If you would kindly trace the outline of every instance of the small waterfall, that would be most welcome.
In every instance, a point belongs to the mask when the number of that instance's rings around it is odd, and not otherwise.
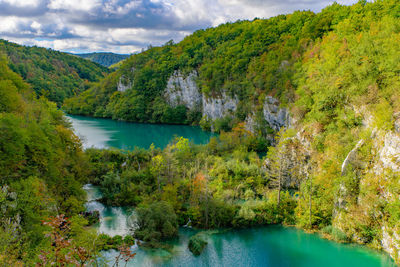
[[[97,200],[102,197],[101,192],[98,187],[91,184],[86,184],[83,188],[87,193],[87,201],[85,205],[87,211],[99,211],[100,215],[100,222],[97,227],[99,233],[104,233],[110,236],[120,235],[125,236],[131,233],[131,225],[132,223],[130,218],[133,212],[129,209],[121,207],[112,207],[106,206],[101,203]]]
[[[189,224],[191,223],[191,219],[189,218],[188,222],[184,225],[182,226],[185,227],[192,228]]]

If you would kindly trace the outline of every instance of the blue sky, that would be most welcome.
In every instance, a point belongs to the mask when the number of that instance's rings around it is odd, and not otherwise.
[[[119,53],[134,53],[150,45],[160,45],[172,39],[177,42],[196,30],[214,26],[227,22],[231,22],[241,19],[265,18],[298,10],[306,10],[319,11],[334,1],[327,0],[0,0],[0,38],[26,45],[35,45],[67,52],[84,52],[107,51]],[[353,4],[356,0],[338,0],[337,2],[343,4]]]

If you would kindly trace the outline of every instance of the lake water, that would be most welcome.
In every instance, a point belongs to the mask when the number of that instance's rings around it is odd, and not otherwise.
[[[162,148],[166,147],[171,140],[176,136],[181,136],[187,138],[197,144],[203,144],[207,143],[213,134],[209,132],[202,131],[200,127],[195,126],[179,125],[155,124],[133,123],[108,119],[96,118],[89,117],[68,115],[76,134],[82,139],[84,148],[92,147],[103,148],[108,148],[113,147],[128,150],[136,147],[149,148],[152,143],[157,147]]]
[[[197,266],[274,266],[290,267],[294,266],[303,267],[321,266],[326,267],[351,267],[396,266],[388,255],[355,244],[341,244],[320,238],[318,234],[308,234],[297,228],[274,225],[247,229],[231,230],[204,231],[204,235],[207,239],[208,244],[200,256],[193,256],[187,247],[189,239],[192,235],[196,234],[199,230],[181,227],[179,231],[179,239],[170,242],[171,247],[170,251],[159,249],[144,249],[135,245],[132,249],[136,254],[135,258],[126,266],[182,266],[186,267]],[[130,233],[133,210],[119,207],[106,207],[95,200],[101,197],[101,193],[97,187],[90,185],[85,185],[84,189],[88,194],[87,210],[100,210],[100,223],[96,226],[99,232],[111,235],[125,235]],[[104,258],[111,266],[117,253],[114,249],[103,253]]]
[[[131,248],[138,254],[127,266],[182,266],[186,267],[199,266],[240,266],[319,267],[351,267],[396,266],[388,255],[358,245],[340,244],[320,238],[317,234],[309,234],[295,228],[279,226],[267,226],[248,229],[234,230],[206,231],[208,245],[200,256],[193,256],[187,247],[189,238],[198,231],[186,228],[180,228],[178,240],[171,241],[172,250],[168,251],[159,249],[155,250],[144,249],[135,245]],[[202,131],[198,128],[187,126],[159,125],[139,124],[92,118],[73,116],[71,120],[76,132],[86,139],[85,147],[114,147],[128,149],[137,146],[147,148],[152,143],[159,147],[165,147],[174,135],[186,137],[196,143],[204,143],[208,141],[211,135]],[[88,195],[87,210],[100,210],[100,223],[96,226],[99,232],[108,234],[112,236],[129,234],[131,227],[131,219],[132,209],[117,207],[107,207],[95,200],[101,197],[101,192],[95,187],[87,184],[84,188]],[[111,266],[116,254],[114,250],[104,252],[103,256],[109,261]]]

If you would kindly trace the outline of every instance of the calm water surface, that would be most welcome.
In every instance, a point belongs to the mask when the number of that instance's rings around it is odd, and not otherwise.
[[[304,267],[352,267],[395,266],[389,257],[360,246],[339,244],[323,239],[314,234],[307,234],[300,230],[293,228],[278,226],[268,226],[263,227],[231,231],[210,232],[207,236],[208,245],[200,256],[193,256],[186,246],[191,235],[195,234],[194,230],[181,228],[179,234],[179,240],[175,242],[172,252],[160,250],[146,250],[135,247],[136,256],[127,266],[205,266],[237,266]],[[116,251],[109,251],[104,255],[109,259],[114,259]]]
[[[180,228],[178,239],[169,243],[173,246],[171,251],[144,249],[135,245],[131,249],[138,254],[127,266],[182,266],[186,267],[197,266],[234,266],[309,267],[352,267],[395,266],[393,262],[388,255],[358,245],[340,244],[320,238],[317,234],[308,234],[295,228],[278,226],[267,226],[248,229],[234,230],[205,231],[205,236],[207,237],[208,245],[200,256],[193,256],[187,247],[189,238],[199,231],[188,228]],[[97,187],[90,185],[85,185],[84,189],[88,194],[87,210],[99,210],[101,219],[97,227],[98,231],[112,236],[117,235],[126,235],[130,233],[133,210],[119,207],[107,207],[95,200],[101,197],[101,193]],[[116,255],[116,251],[111,250],[103,253],[104,258],[111,266]]]
[[[222,231],[210,231],[206,232],[208,244],[203,253],[197,257],[192,255],[187,246],[190,236],[196,233],[195,229],[181,228],[179,232],[179,238],[171,243],[172,247],[171,251],[143,249],[135,245],[131,248],[138,254],[127,266],[182,266],[186,267],[199,266],[233,266],[310,267],[352,267],[395,266],[389,256],[357,245],[340,244],[322,239],[317,234],[307,234],[298,229],[279,226],[268,226],[249,229]],[[186,137],[196,143],[206,143],[212,135],[202,131],[196,127],[184,126],[139,124],[76,116],[68,116],[71,120],[76,133],[85,139],[84,147],[115,147],[125,149],[130,149],[136,146],[148,148],[152,142],[159,147],[165,147],[174,135]],[[107,207],[95,200],[101,197],[99,189],[91,185],[85,185],[84,189],[87,193],[88,199],[86,206],[87,210],[98,210],[100,214],[100,223],[96,226],[99,232],[111,235],[126,235],[130,233],[133,210],[119,207]],[[110,250],[102,254],[111,267],[116,255],[115,251]]]
[[[148,148],[153,142],[156,147],[163,148],[176,136],[182,136],[192,141],[197,144],[203,144],[207,143],[213,134],[209,132],[202,131],[200,127],[189,126],[185,125],[151,124],[134,123],[105,119],[80,116],[76,116],[68,115],[76,134],[80,137],[83,142],[84,148],[92,147],[103,148],[113,147],[127,150],[135,147]]]

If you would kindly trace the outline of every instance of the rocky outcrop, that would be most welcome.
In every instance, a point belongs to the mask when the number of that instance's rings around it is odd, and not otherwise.
[[[382,168],[388,168],[396,172],[400,172],[400,137],[397,133],[393,132],[389,132],[385,134],[384,140],[384,144],[382,148],[379,153],[379,156]]]
[[[399,229],[390,229],[390,228],[386,226],[382,226],[382,248],[387,252],[397,261],[400,259],[400,231],[397,230]]]
[[[202,103],[202,95],[199,90],[196,84],[197,72],[193,71],[185,77],[181,71],[175,71],[168,80],[165,95],[168,103],[173,106],[182,105],[186,106],[188,109],[192,110],[201,107]]]
[[[127,83],[126,78],[125,80],[124,76],[121,76],[118,83],[117,88],[118,91],[120,92],[124,92],[129,89],[132,88],[132,83],[128,81]]]
[[[281,127],[289,127],[290,125],[290,115],[287,109],[285,108],[281,108],[278,100],[270,96],[266,96],[263,107],[263,114],[266,121],[267,121],[271,128],[278,132]]]
[[[164,96],[169,104],[173,106],[182,105],[186,106],[189,110],[197,110],[201,111],[203,116],[206,116],[210,119],[214,120],[223,117],[236,111],[238,100],[230,97],[223,92],[220,97],[208,97],[204,94],[201,93],[196,83],[197,76],[197,72],[193,71],[185,76],[181,71],[177,70],[172,74],[168,80]]]
[[[266,96],[264,101],[262,110],[263,118],[270,128],[271,128],[275,131],[279,131],[283,127],[289,128],[291,125],[291,118],[289,113],[287,109],[280,106],[279,101],[275,98],[271,96]],[[251,132],[255,133],[255,127],[257,123],[255,117],[255,112],[249,116],[247,116],[246,121],[246,129]]]
[[[202,112],[203,110],[203,116],[207,116],[208,118],[213,120],[232,114],[236,111],[238,102],[239,102],[238,99],[227,96],[225,92],[223,92],[220,98],[212,98],[210,97],[208,98],[203,94],[202,100],[203,104]]]
[[[124,92],[127,90],[132,88],[133,84],[133,78],[130,78],[134,76],[133,75],[129,74],[130,75],[121,75],[121,77],[119,79],[117,86],[117,90],[120,92]],[[133,74],[135,70],[136,69],[132,67],[131,69],[131,73]]]
[[[233,116],[237,109],[239,101],[236,97],[231,97],[225,92],[223,92],[218,96],[209,97],[202,93],[196,84],[196,80],[198,76],[197,72],[194,70],[185,76],[180,70],[176,70],[168,79],[164,95],[167,101],[171,106],[184,105],[190,110],[196,110],[201,111],[203,116],[211,120],[213,120],[227,116]],[[267,123],[273,130],[278,131],[282,126],[289,127],[290,125],[290,115],[287,109],[280,107],[279,101],[271,96],[267,96],[264,101],[263,106],[263,116]],[[254,132],[255,126],[254,114],[247,117],[246,121],[247,129]]]

